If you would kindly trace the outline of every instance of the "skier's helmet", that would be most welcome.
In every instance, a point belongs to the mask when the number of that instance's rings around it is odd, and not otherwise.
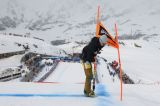
[[[107,41],[107,36],[105,35],[101,35],[99,39],[99,42],[104,45]]]

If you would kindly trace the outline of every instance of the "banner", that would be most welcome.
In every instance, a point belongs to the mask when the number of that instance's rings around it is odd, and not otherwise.
[[[118,48],[118,41],[117,43],[116,39],[113,38],[105,28],[102,23],[98,21],[97,25],[96,26],[96,37],[100,37],[102,35],[106,35],[108,39],[106,43],[107,44],[110,46],[115,47],[113,48]]]

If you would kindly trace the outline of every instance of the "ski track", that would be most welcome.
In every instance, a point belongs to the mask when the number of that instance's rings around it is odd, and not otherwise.
[[[112,97],[107,90],[107,88],[105,84],[100,84],[102,83],[97,84],[95,89],[96,97],[92,98],[84,96],[83,91],[84,87],[84,83],[75,83],[77,82],[84,82],[84,78],[85,78],[83,70],[80,63],[65,63],[63,62],[58,65],[63,66],[65,66],[62,68],[66,70],[63,71],[61,67],[57,67],[54,72],[50,75],[49,80],[45,80],[48,81],[53,81],[50,83],[32,83],[34,82],[28,83],[23,83],[25,82],[17,83],[12,83],[14,82],[6,83],[1,83],[0,92],[0,102],[6,106],[12,106],[16,104],[16,106],[21,106],[23,102],[25,104],[24,106],[32,105],[33,106],[37,106],[35,105],[42,106],[50,106],[50,104],[54,104],[57,106],[82,106],[82,104],[86,106],[117,106],[116,103]],[[70,78],[70,74],[74,74],[74,78]],[[83,75],[83,81],[81,77],[78,76]],[[60,82],[58,83],[53,83],[58,81],[60,80]],[[62,75],[60,77],[60,74],[64,74]],[[19,102],[19,104],[18,104],[15,102]],[[74,65],[75,67],[72,66]],[[5,102],[7,103],[2,103]]]
[[[50,99],[53,99],[53,104],[55,103],[54,100],[55,99],[62,100],[62,103],[67,100],[68,100],[68,102],[74,98],[76,100],[74,101],[79,101],[79,99],[85,103],[89,104],[91,105],[86,105],[89,106],[117,106],[113,104],[115,104],[111,99],[111,97],[109,93],[105,91],[107,90],[106,89],[105,85],[101,84],[97,84],[95,91],[96,93],[96,97],[92,98],[86,97],[85,98],[82,92],[80,92],[68,93],[71,91],[66,92],[62,92],[64,91],[57,93],[12,93],[14,92],[6,93],[1,93],[0,96],[0,100],[5,98],[10,98],[14,99],[15,98],[21,101],[22,100],[23,102],[23,98],[24,98],[31,100],[35,99],[36,97],[39,101],[39,98],[48,99],[46,100]],[[77,85],[75,84],[73,85],[75,86]],[[82,88],[82,84],[80,84],[81,86]],[[69,105],[67,106],[71,106],[73,105]],[[63,83],[62,86],[64,86]],[[90,103],[87,102],[91,102],[91,104]],[[70,88],[73,86],[72,84],[72,86]],[[39,87],[39,84],[38,85]],[[45,84],[44,85],[45,87]]]

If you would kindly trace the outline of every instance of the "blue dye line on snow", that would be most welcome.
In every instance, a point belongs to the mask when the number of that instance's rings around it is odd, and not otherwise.
[[[17,97],[32,97],[36,96],[45,97],[84,97],[84,95],[82,94],[51,94],[53,93],[49,94],[31,94],[21,93],[23,94],[19,93],[7,93],[3,94],[4,93],[0,94],[0,97],[8,96]],[[109,97],[110,96],[108,92],[106,92],[106,87],[105,86],[101,84],[97,84],[96,87],[95,92],[97,96],[102,96]]]
[[[114,104],[111,99],[112,99],[110,94],[108,93],[105,85],[103,84],[97,84],[96,87],[95,91],[98,98],[97,99],[96,105],[94,106],[108,106],[109,104],[109,106],[113,104]]]
[[[11,97],[39,97],[37,96],[42,97],[84,97],[84,95],[79,95],[81,94],[77,95],[79,94],[0,94],[0,97],[6,97],[4,96],[8,97],[6,96]]]
[[[96,87],[95,91],[97,96],[104,96],[109,97],[110,96],[108,92],[107,93],[105,85],[101,84],[97,84]]]

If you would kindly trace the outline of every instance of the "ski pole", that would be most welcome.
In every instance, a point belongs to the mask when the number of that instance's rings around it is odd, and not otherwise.
[[[95,58],[95,62],[93,64],[94,68],[93,73],[93,92],[95,89],[95,83],[96,71],[96,56]]]

